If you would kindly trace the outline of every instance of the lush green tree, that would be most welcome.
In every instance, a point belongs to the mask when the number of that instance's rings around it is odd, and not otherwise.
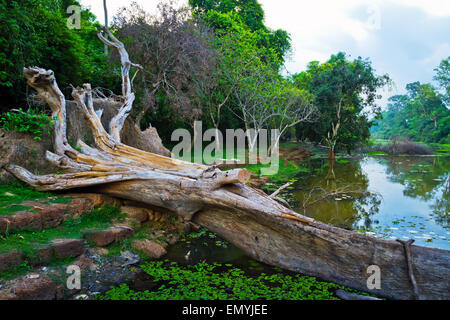
[[[314,61],[309,64],[306,71],[292,76],[293,83],[298,87],[310,91],[314,96],[314,103],[319,111],[319,119],[313,124],[304,124],[295,131],[300,139],[307,139],[317,142],[326,142],[330,148],[330,157],[333,158],[335,149],[345,149],[348,153],[358,144],[366,142],[370,136],[369,129],[373,123],[369,118],[369,114],[379,115],[380,109],[376,102],[378,95],[377,90],[387,84],[389,80],[388,75],[377,76],[369,60],[358,57],[351,62],[345,54],[341,52],[333,56],[325,63]]]
[[[435,89],[429,84],[421,84],[418,82],[406,85],[412,99],[408,102],[409,106],[408,111],[412,119],[416,119],[418,117],[422,117],[422,123],[428,121],[428,120],[432,121],[434,125],[434,129],[437,129],[438,114],[441,110],[442,105],[442,101],[439,96]]]
[[[200,17],[205,23],[216,31],[217,36],[222,36],[223,34],[249,31],[253,34],[258,47],[265,50],[260,51],[264,57],[266,62],[269,62],[271,54],[267,52],[274,52],[277,57],[276,61],[278,67],[282,65],[285,57],[291,47],[289,34],[285,31],[280,29],[276,30],[270,30],[264,23],[264,12],[257,0],[188,0],[193,10],[194,15]]]
[[[0,66],[0,94],[2,98],[2,107],[6,109],[15,107],[26,99],[26,87],[22,73],[23,67],[31,65],[51,69],[55,72],[59,84],[62,90],[71,84],[79,85],[85,82],[91,82],[93,86],[107,87],[114,84],[111,72],[105,72],[108,67],[103,54],[103,46],[96,36],[98,24],[94,22],[95,16],[87,9],[81,10],[81,29],[68,29],[66,19],[70,16],[66,12],[68,5],[79,5],[78,1],[68,0],[23,0],[19,1],[0,0]]]
[[[195,13],[202,14],[208,11],[213,10],[222,13],[226,13],[234,11],[238,13],[244,23],[253,31],[264,29],[266,28],[263,21],[264,19],[264,12],[261,5],[255,0],[244,0],[246,1],[238,0],[190,0],[189,2]]]

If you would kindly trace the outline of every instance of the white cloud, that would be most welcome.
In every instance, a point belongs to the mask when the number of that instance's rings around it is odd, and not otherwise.
[[[450,16],[450,1],[446,0],[398,0],[397,2],[403,4],[401,5],[408,6],[417,7],[421,9],[429,14],[437,16],[444,17]],[[389,2],[394,2],[393,0]]]

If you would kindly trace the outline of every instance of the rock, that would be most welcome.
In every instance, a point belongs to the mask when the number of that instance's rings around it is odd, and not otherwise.
[[[52,246],[47,244],[48,245],[44,245],[41,249],[40,248],[37,253],[38,261],[34,264],[40,264],[44,263],[49,262],[52,260],[53,256],[53,250]]]
[[[50,262],[53,258],[62,259],[70,257],[77,257],[83,254],[84,250],[84,241],[81,239],[55,239],[50,243],[42,246],[42,248],[38,250],[37,257],[38,255],[38,261],[34,263],[34,265],[44,264],[42,263]]]
[[[42,223],[40,214],[26,211],[21,211],[9,216],[0,216],[0,232],[4,233],[10,230],[21,230],[29,228],[40,230],[42,230]]]
[[[55,227],[62,224],[68,217],[72,217],[72,213],[76,217],[93,209],[93,202],[86,198],[78,198],[73,200],[68,204],[58,203],[48,204],[32,201],[24,201],[21,205],[30,207],[29,211],[22,211],[6,216],[0,216],[0,232],[4,233],[9,230],[35,229],[40,230]],[[34,210],[38,210],[38,212],[33,212]]]
[[[63,223],[64,221],[64,215],[68,206],[65,204],[53,204],[50,206],[44,207],[39,213],[41,220],[42,225],[40,230],[44,229],[53,228]]]
[[[151,258],[158,259],[167,254],[167,252],[165,248],[161,245],[153,241],[149,240],[135,240],[132,245],[133,248],[140,251]]]
[[[129,227],[123,226],[116,226],[107,229],[101,230],[85,230],[83,233],[84,238],[95,243],[96,246],[103,247],[107,246],[115,242],[119,242],[123,239],[133,236],[135,232],[135,230]]]
[[[114,241],[114,235],[113,233],[106,230],[88,230],[84,232],[83,233],[83,237],[87,240],[95,243],[96,246],[102,247],[107,246],[113,243]]]
[[[54,165],[47,161],[45,156],[46,150],[52,150],[52,141],[51,136],[46,133],[42,136],[42,141],[38,141],[34,139],[32,134],[15,132],[13,131],[8,132],[4,129],[0,129],[0,168],[7,164],[15,164],[26,168],[34,173],[51,173],[56,171],[57,169]],[[4,183],[15,180],[14,177],[4,170],[0,170],[0,183]]]
[[[0,300],[56,300],[57,289],[55,283],[50,279],[46,277],[28,278],[26,276],[14,281],[8,285],[9,289],[4,289],[0,291]]]
[[[135,234],[135,230],[132,228],[124,226],[115,226],[106,230],[110,230],[113,233],[115,242],[119,242],[123,239],[131,237]]]
[[[121,211],[127,215],[127,217],[138,222],[138,223],[142,223],[148,221],[149,217],[148,214],[147,209],[143,208],[128,206],[124,206],[120,207]]]
[[[20,264],[26,259],[32,266],[37,266],[49,262],[54,258],[61,259],[80,256],[84,251],[84,241],[80,239],[54,239],[50,244],[41,245],[41,248],[37,250],[36,258],[24,258],[22,254],[18,249],[5,254],[0,254],[0,271],[4,271]]]
[[[87,256],[87,255],[84,254],[80,256],[73,264],[79,266],[82,272],[94,271],[98,268],[97,264],[95,264],[94,260]]]
[[[67,195],[76,198],[82,198],[87,199],[91,201],[91,205],[95,207],[99,206],[103,206],[107,205],[112,206],[121,206],[121,200],[103,194],[89,193],[72,193]]]
[[[81,239],[54,239],[51,245],[53,249],[53,255],[58,259],[62,259],[70,257],[76,257],[82,255],[84,251],[84,241]]]
[[[8,270],[9,269],[19,265],[22,263],[22,256],[21,252],[17,250],[14,250],[7,253],[4,253],[0,254],[0,271]]]
[[[94,208],[94,203],[91,199],[84,197],[80,198],[78,198],[72,199],[70,203],[68,205],[67,211],[69,214],[73,214],[73,217],[76,218],[80,216],[85,213],[87,213],[93,210]]]

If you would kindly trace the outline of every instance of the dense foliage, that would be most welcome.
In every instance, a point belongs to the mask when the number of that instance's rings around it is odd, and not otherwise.
[[[310,62],[306,71],[292,76],[292,81],[297,87],[306,89],[314,95],[314,103],[319,109],[319,120],[311,124],[302,124],[297,131],[297,136],[301,139],[308,139],[312,141],[327,143],[330,147],[350,151],[358,144],[365,143],[370,137],[369,129],[373,123],[369,119],[370,114],[377,116],[381,109],[375,104],[378,97],[377,90],[387,84],[390,78],[386,75],[377,76],[369,60],[360,58],[350,61],[344,52],[334,55],[326,62],[321,64],[317,61]]]
[[[85,82],[91,82],[93,86],[113,86],[117,78],[109,72],[108,64],[104,56],[103,47],[96,35],[96,30],[99,25],[90,11],[85,9],[81,13],[81,29],[68,29],[67,20],[70,15],[65,12],[70,5],[79,5],[78,1],[70,0],[0,0],[0,95],[2,96],[1,109],[8,109],[24,102],[27,94],[26,86],[22,73],[23,67],[36,66],[54,70],[60,86],[63,90],[70,85],[80,85]]]
[[[4,114],[0,116],[0,127],[8,131],[12,131],[28,133],[32,134],[35,140],[41,140],[42,136],[45,131],[49,135],[52,124],[52,121],[49,116],[45,113],[36,109],[30,108],[25,111],[21,110],[23,109],[13,110]]]
[[[441,62],[440,66],[436,70],[437,73],[435,79],[438,80],[442,92],[429,83],[423,84],[416,82],[406,85],[407,93],[403,95],[396,95],[389,98],[388,109],[382,114],[383,119],[379,121],[377,126],[372,129],[375,136],[381,138],[392,138],[396,136],[406,137],[417,141],[428,142],[433,142],[446,144],[450,143],[450,112],[448,98],[450,88],[449,73],[449,57]]]
[[[170,136],[174,129],[181,128],[192,129],[194,120],[202,120],[205,127],[213,127],[222,129],[231,128],[267,127],[274,126],[286,131],[290,118],[303,120],[301,116],[310,103],[308,92],[297,88],[279,74],[279,70],[290,47],[289,36],[284,30],[272,31],[263,24],[264,14],[261,7],[256,1],[240,2],[232,1],[214,2],[191,1],[192,9],[186,8],[175,9],[169,4],[160,4],[158,14],[150,15],[137,5],[124,9],[115,20],[114,29],[121,39],[125,39],[126,45],[133,54],[134,61],[144,66],[145,72],[134,81],[138,99],[135,117],[143,129],[151,125],[156,126],[165,144],[170,146]],[[246,116],[246,112],[252,112],[250,117]]]
[[[232,32],[239,33],[246,32],[251,33],[254,38],[255,43],[262,53],[269,55],[276,54],[281,66],[286,55],[291,48],[290,41],[290,36],[286,31],[279,29],[274,31],[269,29],[264,23],[264,12],[261,5],[257,0],[249,0],[245,1],[235,0],[188,0],[191,6],[195,15],[200,17],[207,25],[213,28],[218,36]],[[272,58],[268,57],[267,63]]]

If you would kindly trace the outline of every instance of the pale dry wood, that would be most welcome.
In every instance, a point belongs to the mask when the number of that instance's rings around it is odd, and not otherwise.
[[[118,142],[120,142],[120,135],[125,121],[132,109],[133,103],[135,99],[135,95],[132,91],[132,82],[129,75],[130,69],[132,66],[137,68],[137,72],[142,69],[142,66],[135,64],[130,61],[128,53],[125,48],[124,44],[115,37],[106,26],[102,29],[106,33],[106,37],[99,33],[98,34],[99,39],[106,45],[114,47],[119,51],[122,67],[121,74],[122,72],[122,88],[123,104],[116,116],[110,121],[110,135]]]
[[[284,190],[289,187],[294,183],[291,182],[289,182],[285,184],[279,188],[269,196],[274,199],[277,198],[278,195]]]
[[[336,295],[341,299],[346,300],[362,300],[377,301],[381,300],[381,299],[369,296],[362,295],[350,293],[344,290],[340,289],[336,291]]]
[[[418,300],[420,299],[420,295],[419,290],[416,279],[415,278],[413,267],[413,263],[411,253],[411,246],[414,242],[416,240],[411,239],[407,241],[402,241],[404,240],[397,239],[397,241],[403,245],[405,251],[405,255],[407,263],[408,268],[408,272],[411,283],[413,287],[414,297],[414,299]]]

